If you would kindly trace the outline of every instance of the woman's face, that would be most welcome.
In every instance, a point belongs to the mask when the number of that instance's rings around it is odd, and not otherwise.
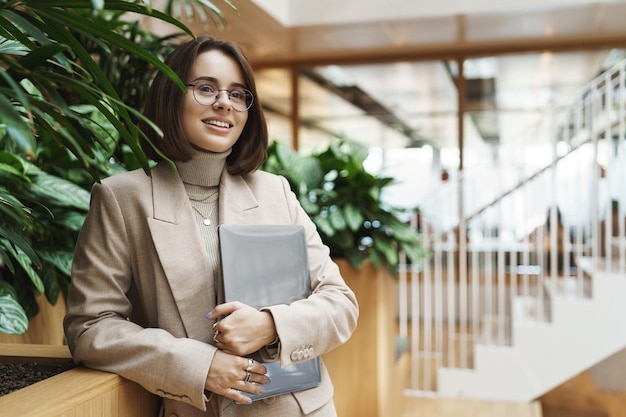
[[[182,117],[183,131],[191,144],[198,149],[214,152],[223,152],[231,148],[235,144],[242,132],[248,117],[248,111],[236,111],[231,105],[228,91],[220,91],[215,102],[211,105],[200,105],[194,97],[193,87],[189,87],[183,100]],[[183,81],[187,84],[195,84],[199,82],[209,82],[215,84],[219,90],[231,90],[237,88],[246,88],[241,71],[236,61],[229,57],[219,50],[212,50],[202,53],[198,56],[189,74],[189,79]]]

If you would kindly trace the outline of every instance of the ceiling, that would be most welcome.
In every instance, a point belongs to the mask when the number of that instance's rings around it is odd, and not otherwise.
[[[298,141],[300,148],[315,147],[335,137],[345,136],[373,147],[391,149],[430,145],[437,149],[458,146],[460,126],[457,109],[460,103],[456,79],[463,59],[463,104],[466,111],[462,128],[465,146],[494,144],[517,140],[546,121],[547,109],[569,104],[578,97],[583,86],[602,70],[612,49],[626,47],[626,1],[548,0],[510,0],[497,2],[484,0],[439,0],[436,4],[422,0],[232,0],[238,13],[223,3],[214,2],[224,13],[226,22],[223,28],[183,20],[198,34],[207,32],[239,42],[245,49],[257,72],[260,99],[268,111],[271,136],[291,141],[291,120],[297,120],[300,125]],[[292,115],[292,74],[297,74],[298,101],[296,115]],[[154,26],[156,32],[167,33],[171,28]]]

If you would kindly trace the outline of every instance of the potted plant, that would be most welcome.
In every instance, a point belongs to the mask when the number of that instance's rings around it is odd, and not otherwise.
[[[316,225],[324,243],[330,247],[331,256],[347,260],[355,269],[360,269],[366,260],[372,263],[375,268],[386,267],[394,274],[399,262],[398,252],[403,251],[411,262],[420,264],[426,253],[420,244],[418,231],[400,219],[400,214],[406,211],[385,204],[381,199],[383,188],[393,183],[393,178],[374,176],[363,167],[368,150],[356,143],[343,139],[332,143],[325,149],[307,156],[300,155],[283,142],[273,141],[268,148],[268,157],[262,169],[282,175],[287,179],[304,209]]]
[[[192,0],[167,0],[164,5],[164,13],[142,2],[123,0],[100,2],[87,0],[61,1],[50,4],[43,2],[8,2],[0,11],[0,28],[5,38],[0,37],[0,105],[3,117],[0,121],[0,333],[12,335],[24,333],[42,307],[59,303],[59,310],[64,309],[64,295],[68,287],[74,243],[89,205],[89,191],[94,181],[122,170],[149,166],[139,146],[136,124],[141,117],[139,109],[155,68],[168,74],[184,88],[182,83],[161,60],[171,47],[170,37],[157,37],[145,31],[140,23],[128,18],[129,14],[150,16],[178,27],[182,33],[193,36],[189,29],[170,15],[174,7],[194,5],[190,10],[201,11],[217,23],[222,17],[220,10],[209,2]],[[29,342],[48,343],[47,338],[28,337]],[[63,343],[57,332],[54,343]],[[40,333],[42,329],[31,329],[31,333]]]
[[[64,293],[69,285],[73,246],[89,203],[89,191],[94,181],[122,170],[150,166],[138,144],[137,122],[142,117],[138,110],[154,68],[169,74],[183,88],[183,84],[161,60],[170,47],[167,38],[158,38],[144,31],[139,23],[127,19],[126,13],[142,14],[166,21],[192,37],[189,29],[170,15],[155,9],[147,2],[116,0],[104,2],[85,0],[52,2],[4,1],[0,13],[0,105],[2,116],[0,120],[0,332],[10,338],[28,331],[34,335],[21,344],[19,339],[8,339],[12,343],[0,344],[0,362],[29,362],[65,364],[71,359],[63,340]],[[157,415],[158,399],[138,385],[113,374],[75,367],[0,397],[0,408],[3,414],[53,417],[59,415],[122,416]],[[168,0],[163,7],[168,11],[175,5],[197,3],[190,9],[219,20],[222,12],[206,0]],[[53,306],[54,317],[41,318],[37,312]],[[54,329],[54,347],[40,332]],[[40,322],[45,328],[29,328]]]

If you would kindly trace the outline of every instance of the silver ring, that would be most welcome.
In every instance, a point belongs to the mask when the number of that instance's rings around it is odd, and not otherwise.
[[[217,338],[218,334],[219,336],[219,331],[217,330],[214,331],[213,339],[216,343],[220,343],[219,342]]]
[[[248,371],[251,371],[254,365],[254,360],[252,358],[248,358],[248,365],[246,369],[244,370]]]
[[[244,380],[244,382],[248,382],[250,381],[251,373],[248,371],[246,371],[246,376]]]

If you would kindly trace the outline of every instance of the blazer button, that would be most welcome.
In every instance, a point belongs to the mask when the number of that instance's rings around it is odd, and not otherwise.
[[[276,397],[266,397],[268,398],[263,398],[262,401],[266,404],[273,404],[275,401]]]

